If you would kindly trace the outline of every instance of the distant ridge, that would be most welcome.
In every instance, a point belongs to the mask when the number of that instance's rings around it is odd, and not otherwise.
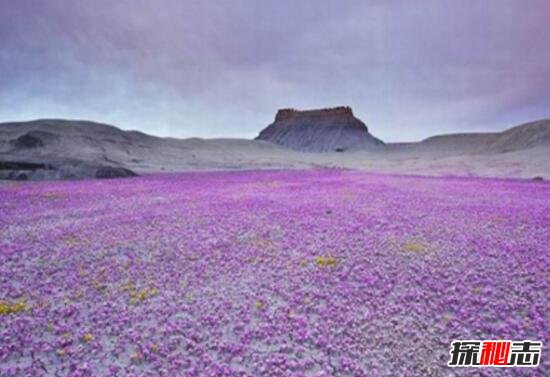
[[[414,148],[421,149],[429,149],[442,150],[446,149],[450,152],[485,154],[504,153],[540,147],[546,147],[550,148],[550,119],[544,119],[522,124],[501,132],[443,134],[430,137],[418,143],[410,143]]]
[[[550,120],[529,122],[502,132],[438,135],[415,143],[383,143],[369,134],[365,124],[354,117],[350,107],[301,111],[285,108],[278,112],[274,124],[298,128],[306,126],[306,141],[311,130],[311,142],[300,145],[306,152],[321,151],[325,153],[304,153],[270,141],[238,139],[183,139],[155,137],[138,131],[125,131],[113,126],[89,121],[56,119],[42,119],[26,122],[0,123],[0,179],[38,180],[129,177],[138,174],[200,170],[282,169],[349,168],[386,172],[432,175],[474,175],[530,178],[537,177],[550,178]],[[260,134],[269,135],[270,126]],[[277,127],[279,135],[284,136],[281,127]],[[293,131],[291,140],[296,140],[295,130],[288,130]]]

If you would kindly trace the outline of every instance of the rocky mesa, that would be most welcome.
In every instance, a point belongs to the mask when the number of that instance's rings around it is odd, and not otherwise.
[[[384,143],[370,134],[368,128],[362,121],[355,117],[351,108],[346,106],[330,108],[300,111],[293,109],[282,109],[277,112],[274,122],[261,131],[256,139],[267,141],[295,150],[305,152],[342,152],[350,150],[379,150],[384,148]]]

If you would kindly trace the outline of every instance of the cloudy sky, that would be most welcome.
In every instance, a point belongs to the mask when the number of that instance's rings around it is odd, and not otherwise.
[[[277,107],[314,108],[347,104],[352,106],[356,115],[366,122],[373,134],[387,141],[417,140],[438,133],[503,129],[526,121],[550,117],[550,0],[374,0],[370,1],[222,0],[218,1],[196,0],[0,0],[0,121],[33,119],[47,117],[89,119],[163,136],[188,137],[252,137],[273,120]]]

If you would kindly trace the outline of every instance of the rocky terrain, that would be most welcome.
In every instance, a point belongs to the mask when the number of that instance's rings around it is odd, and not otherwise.
[[[275,122],[260,133],[262,138],[280,137],[282,141],[289,140],[290,145],[285,146],[265,140],[225,139],[185,139],[161,138],[134,131],[125,131],[109,125],[86,121],[48,119],[0,124],[0,179],[39,180],[123,177],[149,173],[206,170],[280,169],[340,168],[405,174],[508,177],[531,179],[537,177],[550,179],[550,120],[543,120],[521,125],[499,133],[456,134],[435,136],[416,143],[383,143],[369,134],[365,125],[354,117],[348,108],[337,108],[332,110],[299,112],[292,110],[279,111]],[[298,119],[307,119],[309,123],[314,117],[319,119],[319,142],[310,133],[314,126],[307,128],[304,134],[309,143],[297,141],[293,142],[280,130]],[[327,152],[306,152],[289,149],[293,147],[305,149],[314,147]],[[344,125],[338,122],[344,118],[350,121]],[[351,137],[355,132],[358,137],[357,143]],[[330,124],[334,119],[338,120],[335,127]],[[327,134],[335,137],[333,142]]]
[[[384,143],[370,134],[365,124],[354,116],[351,107],[335,107],[336,108],[300,111],[292,109],[283,109],[278,111],[274,122],[262,131],[257,138],[299,151],[312,152],[342,152],[352,150],[378,150],[384,147]]]
[[[138,173],[147,173],[164,171],[226,169],[254,168],[251,156],[261,155],[276,159],[278,148],[270,143],[233,139],[218,139],[204,140],[195,138],[183,140],[155,137],[136,131],[124,131],[112,126],[93,122],[51,119],[35,120],[37,121],[6,123],[0,124],[0,178],[27,180],[96,178],[134,175]],[[277,167],[281,167],[283,162],[275,162]],[[260,162],[258,167],[264,166],[266,162]]]

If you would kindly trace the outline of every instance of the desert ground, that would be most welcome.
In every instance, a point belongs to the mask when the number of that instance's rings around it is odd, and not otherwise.
[[[530,339],[548,342],[549,285],[550,187],[546,182],[509,179],[402,176],[331,169],[310,170],[215,172],[157,174],[125,179],[40,182],[10,182],[0,185],[0,340],[0,376],[420,376],[479,375],[479,369],[447,368],[452,339]],[[485,369],[483,375],[547,375],[550,365],[544,353],[539,368]]]
[[[327,114],[327,110],[308,112],[297,121],[295,110],[283,110],[262,135],[300,150],[266,140],[162,138],[86,121],[43,120],[0,124],[0,376],[408,376],[480,375],[478,369],[450,369],[447,365],[451,342],[456,339],[525,339],[548,342],[550,202],[550,120],[527,123],[498,133],[438,135],[416,143],[385,143],[373,137],[348,108],[336,108],[321,126],[308,117]],[[484,375],[549,375],[548,357],[535,369],[482,370]],[[340,143],[359,148],[342,149]]]

